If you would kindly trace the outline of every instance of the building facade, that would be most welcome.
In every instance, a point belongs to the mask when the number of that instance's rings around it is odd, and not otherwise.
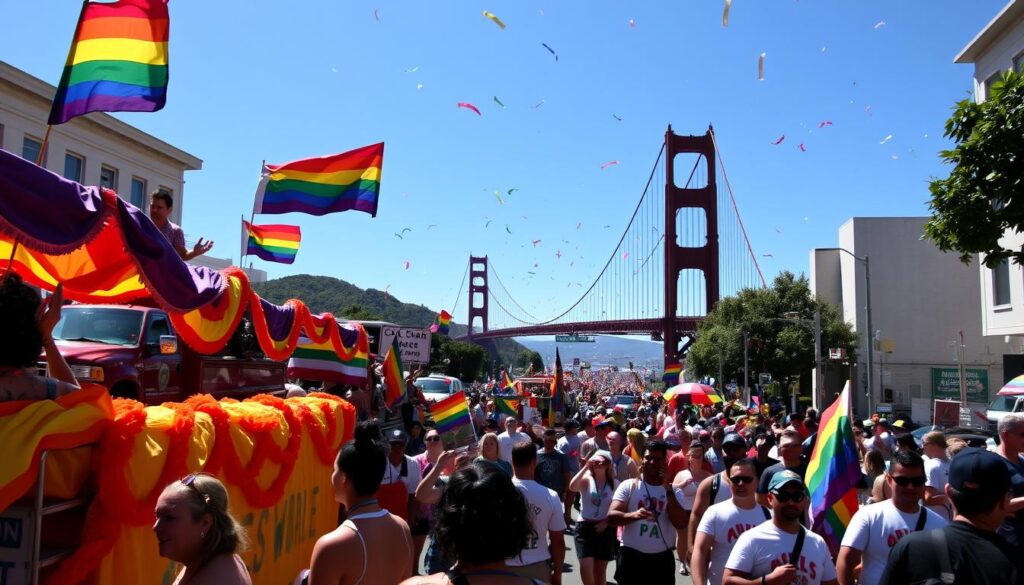
[[[977,315],[981,310],[981,291],[976,264],[963,264],[956,254],[941,253],[932,243],[921,239],[927,217],[851,218],[839,228],[837,248],[819,248],[810,252],[810,282],[814,295],[840,307],[846,321],[852,324],[860,339],[856,361],[849,373],[856,394],[855,407],[859,418],[868,416],[868,357],[872,357],[873,410],[910,414],[916,422],[931,422],[934,399],[959,399],[959,369],[962,353],[970,408],[982,411],[1002,385],[1003,355],[1013,347],[1002,338],[984,337]],[[867,328],[867,303],[866,267],[870,271],[871,331]]]

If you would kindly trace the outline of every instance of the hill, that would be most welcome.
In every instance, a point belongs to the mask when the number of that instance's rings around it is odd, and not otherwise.
[[[546,362],[553,360],[556,345],[562,358],[563,367],[570,367],[574,357],[584,362],[589,362],[595,367],[606,365],[614,365],[625,369],[631,361],[637,369],[645,367],[655,370],[662,369],[663,347],[661,342],[652,342],[643,338],[597,335],[594,343],[556,343],[553,339],[531,338],[516,338],[516,340],[530,349],[539,352]]]

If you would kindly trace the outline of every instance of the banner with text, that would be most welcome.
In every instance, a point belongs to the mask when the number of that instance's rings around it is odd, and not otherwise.
[[[393,339],[397,337],[401,360],[403,364],[424,364],[429,363],[431,350],[431,334],[428,328],[399,327],[395,326],[382,326],[380,333],[380,347],[390,347]]]
[[[954,400],[960,402],[960,377],[958,367],[950,368],[931,368],[932,382],[932,399]],[[968,402],[988,403],[988,370],[967,368],[965,372],[965,378]]]

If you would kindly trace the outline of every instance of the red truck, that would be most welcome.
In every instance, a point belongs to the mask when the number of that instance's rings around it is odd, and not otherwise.
[[[241,358],[228,355],[207,356],[198,354],[179,341],[173,330],[169,317],[163,310],[139,305],[68,305],[62,308],[62,317],[53,333],[57,345],[77,378],[82,381],[98,383],[108,387],[113,396],[131,398],[147,404],[158,404],[168,401],[181,401],[193,394],[208,393],[218,398],[225,397],[241,398],[260,393],[284,394],[285,364],[266,359]],[[45,360],[40,365],[45,368]]]

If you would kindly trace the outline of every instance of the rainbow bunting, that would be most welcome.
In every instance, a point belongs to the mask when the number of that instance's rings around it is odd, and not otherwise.
[[[468,424],[472,424],[469,410],[464,391],[460,391],[446,399],[432,404],[429,407],[431,414],[436,426],[437,433],[444,433],[450,431],[459,426]]]
[[[449,333],[452,316],[446,310],[442,310],[436,318],[435,323],[430,327],[430,331],[439,333],[443,335],[448,335]]]
[[[296,212],[319,216],[341,211],[356,210],[376,216],[384,147],[383,142],[339,154],[295,161],[279,165],[265,165],[264,174],[256,194],[253,213],[266,214],[276,214]]]
[[[509,416],[518,417],[519,415],[518,411],[519,399],[496,396],[495,401],[496,407],[499,412]]]
[[[385,400],[388,408],[391,409],[398,405],[402,400],[404,396],[404,378],[397,337],[395,336],[383,362],[383,371],[386,388],[386,393]]]
[[[674,385],[679,383],[679,379],[683,368],[679,362],[665,365],[665,370],[663,376],[663,381],[668,385]]]
[[[563,371],[558,348],[556,348],[555,372],[551,384],[551,400],[548,418],[548,427],[554,427],[557,420],[556,415],[563,410],[563,388],[564,384],[563,377]]]
[[[299,226],[282,225],[255,225],[243,220],[243,230],[247,255],[254,255],[266,261],[290,264],[294,262],[300,245],[301,237],[301,231]]]
[[[856,485],[860,477],[856,443],[852,429],[850,409],[850,385],[849,380],[842,393],[832,405],[822,414],[817,441],[806,472],[806,482],[810,496],[810,516],[813,530],[824,537],[834,556],[838,551],[840,543],[851,518],[858,508]]]
[[[54,125],[65,123],[73,117],[96,111],[111,112],[123,111],[150,112],[160,110],[165,105],[168,79],[168,42],[169,18],[166,0],[120,0],[112,3],[84,2],[81,14],[62,75],[54,98],[48,124]]]
[[[298,345],[288,361],[287,377],[311,380],[320,380],[351,385],[363,385],[366,381],[369,358],[368,343],[361,343],[350,359],[345,360],[340,357],[329,339],[322,343],[315,343],[303,335],[298,341]]]

